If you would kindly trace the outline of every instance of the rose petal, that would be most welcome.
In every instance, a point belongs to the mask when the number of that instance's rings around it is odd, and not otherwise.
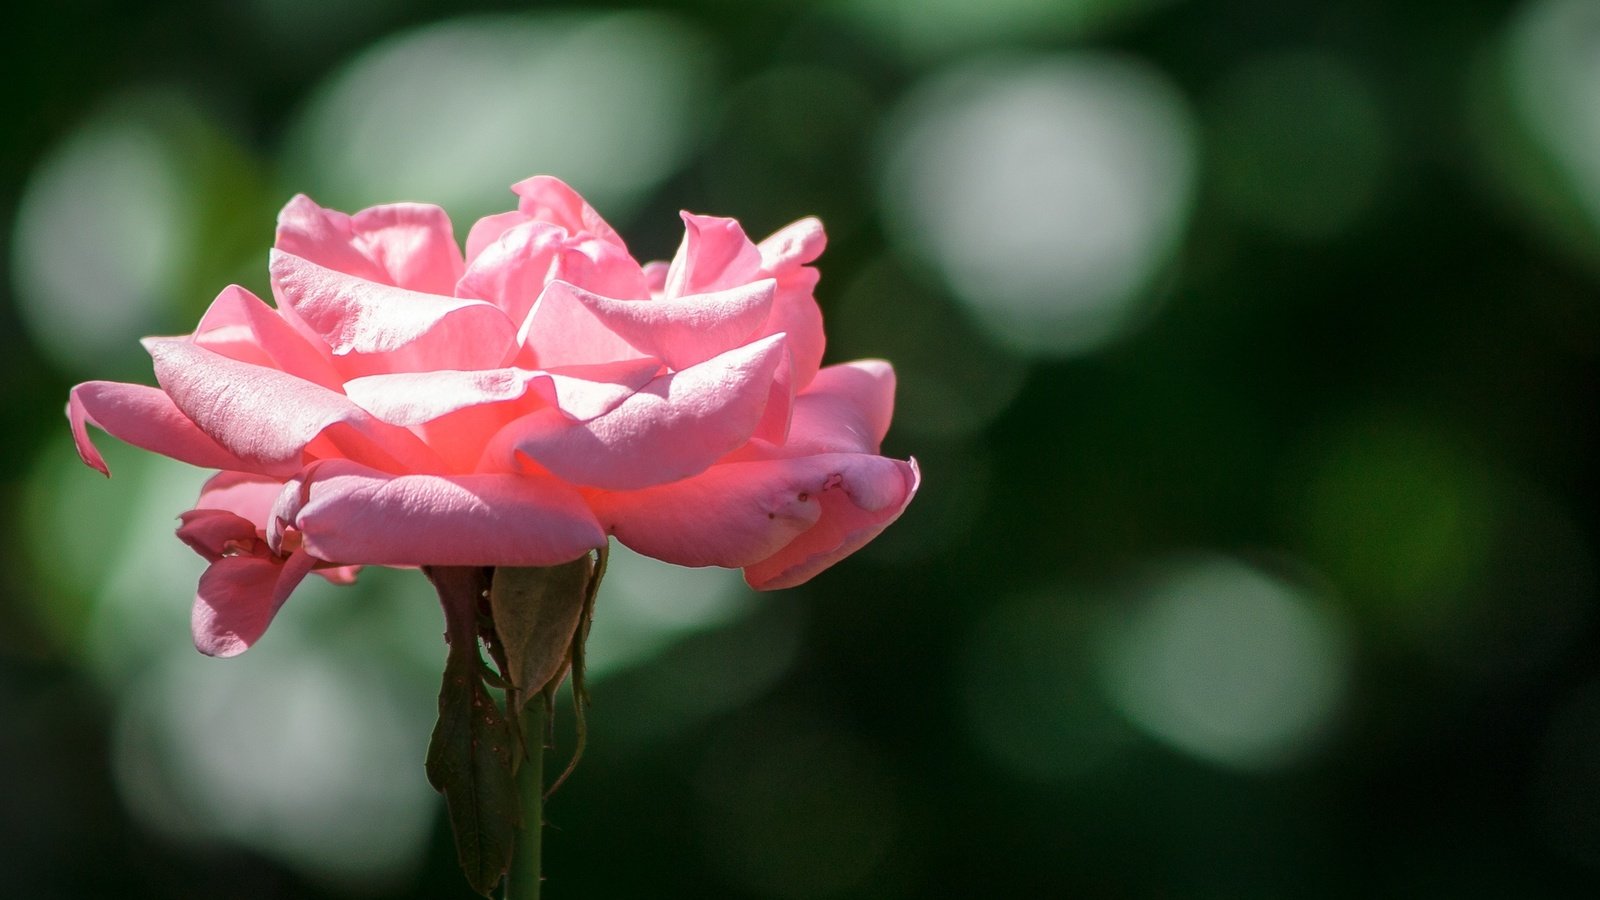
[[[885,460],[895,466],[899,485],[875,463],[870,473],[842,471],[836,483],[831,477],[821,494],[822,515],[819,522],[771,557],[745,568],[745,581],[757,590],[773,590],[796,586],[805,582],[870,541],[900,516],[920,486],[920,472],[914,459],[906,462]],[[856,457],[860,459],[883,460],[879,457]]]
[[[664,295],[667,276],[670,269],[670,263],[663,261],[653,261],[643,265],[642,270],[647,289],[653,299],[661,299]]]
[[[449,295],[462,273],[463,263],[447,213],[435,205],[403,203],[371,207],[352,216],[319,206],[304,195],[295,196],[279,215],[276,248],[351,276],[416,291]]]
[[[215,299],[202,318],[191,340],[199,346],[236,360],[276,368],[329,388],[337,388],[342,380],[334,369],[325,351],[314,346],[274,310],[248,290],[235,285],[224,289]]]
[[[892,366],[883,360],[862,360],[823,368],[807,389],[795,398],[788,440],[781,446],[780,455],[793,456],[826,453],[877,453],[890,425],[896,380]]]
[[[351,380],[344,385],[345,395],[379,419],[400,426],[420,425],[469,407],[504,403],[522,398],[531,391],[544,403],[557,406],[574,418],[588,419],[610,410],[655,377],[660,365],[653,360],[642,359],[610,364],[559,369],[553,371],[506,368],[462,371],[454,370],[376,375]]]
[[[288,306],[333,352],[340,370],[349,376],[391,371],[416,371],[446,368],[484,368],[504,365],[515,348],[515,325],[501,310],[489,303],[421,293],[370,281],[321,266],[300,257],[274,250],[269,267],[280,306]]]
[[[477,255],[455,290],[458,296],[483,300],[499,306],[513,322],[521,322],[547,284],[555,280],[566,281],[612,297],[642,299],[649,296],[642,273],[636,262],[621,247],[589,235],[571,236],[558,225],[529,220],[506,231]]]
[[[608,327],[580,298],[581,289],[565,282],[555,281],[546,286],[521,326],[517,340],[525,354],[517,360],[526,367],[548,369],[579,365],[593,365],[640,358],[642,354]]]
[[[303,547],[318,557],[351,563],[393,565],[547,566],[566,562],[605,544],[606,537],[581,497],[573,488],[549,477],[522,474],[424,475],[392,476],[342,460],[319,463],[286,486],[273,513],[276,528],[269,530],[269,540],[281,545],[285,523],[301,531]]]
[[[760,567],[759,576],[748,580],[758,588],[792,584],[788,577],[808,578],[869,539],[896,517],[910,499],[917,479],[915,464],[861,454],[826,454],[799,458],[720,464],[693,478],[635,491],[591,493],[590,502],[605,528],[633,550],[665,561],[688,566]]]
[[[227,510],[196,508],[180,515],[180,526],[176,532],[178,538],[210,563],[223,558],[230,548],[248,550],[259,537],[256,523]]]
[[[220,468],[279,475],[292,473],[302,467],[306,456],[325,452],[354,458],[387,468],[430,471],[442,466],[437,457],[410,432],[377,420],[342,395],[270,368],[235,361],[184,341],[160,341],[150,346],[157,379],[178,409],[213,440],[233,456],[234,463]]]
[[[626,251],[626,246],[618,234],[576,191],[559,179],[549,175],[536,175],[513,185],[512,189],[519,197],[518,211],[536,220],[559,225],[572,235],[584,233],[591,234]]]
[[[236,471],[222,471],[205,482],[195,506],[196,510],[224,510],[243,518],[259,529],[265,529],[269,520],[269,513],[283,486],[282,480]]]
[[[303,551],[297,551],[286,560],[253,556],[224,557],[214,561],[201,577],[191,616],[192,632],[197,649],[210,656],[229,657],[242,653],[260,638],[287,597],[311,569],[316,561]]]
[[[469,231],[466,243],[466,260],[469,267],[485,249],[496,241],[507,231],[516,226],[529,221],[529,216],[519,211],[512,211],[486,216],[475,222]]]
[[[761,267],[767,274],[775,276],[790,267],[804,265],[818,259],[826,247],[826,236],[821,221],[814,217],[806,217],[781,229],[762,241],[757,248],[761,258]]]
[[[354,584],[360,571],[364,567],[357,565],[351,565],[316,569],[313,573],[326,579],[329,583],[342,586]]]
[[[685,369],[746,343],[769,316],[777,283],[765,279],[714,292],[646,301],[613,299],[575,286],[567,288],[573,300],[581,304],[608,330],[644,354],[660,359],[673,369]]]
[[[672,297],[722,290],[760,279],[761,254],[736,220],[730,218],[696,215],[684,211],[681,216],[685,224],[685,235],[666,276],[665,296]]]
[[[822,315],[813,293],[818,277],[816,269],[804,267],[779,276],[771,313],[766,324],[756,333],[763,334],[788,334],[796,389],[805,389],[820,367],[826,344]]]
[[[466,408],[518,400],[532,389],[548,403],[556,403],[555,391],[547,372],[513,368],[479,370],[445,370],[374,375],[354,379],[344,384],[344,392],[354,402],[380,420],[398,426],[420,425]]]
[[[109,469],[88,435],[86,424],[92,424],[126,443],[202,468],[245,469],[251,466],[211,438],[178,408],[166,393],[154,387],[95,380],[77,385],[70,392],[67,410],[70,427],[78,453],[85,463],[109,477]]]
[[[510,423],[492,442],[485,456],[523,454],[570,483],[613,489],[639,488],[696,475],[750,438],[768,404],[776,366],[784,359],[781,334],[728,352],[695,366],[656,378],[611,411],[586,422],[575,422],[547,409]]]
[[[795,396],[793,369],[790,353],[785,342],[784,358],[775,368],[768,400],[760,421],[752,433],[752,443],[765,442],[781,446],[787,441]]]

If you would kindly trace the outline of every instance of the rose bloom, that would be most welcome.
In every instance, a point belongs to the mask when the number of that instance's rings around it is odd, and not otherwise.
[[[892,411],[894,376],[889,364],[874,359],[820,368],[825,336],[813,291],[825,238],[819,221],[804,218],[756,244],[733,219],[684,214],[685,236],[672,262],[638,265],[616,232],[568,185],[543,175],[516,184],[517,209],[484,218],[471,227],[463,256],[444,210],[427,204],[386,204],[348,216],[297,195],[281,212],[269,267],[275,308],[237,285],[221,291],[190,336],[146,339],[159,387],[98,381],[75,386],[67,410],[78,451],[88,465],[110,474],[86,432],[90,423],[128,443],[219,473],[205,483],[194,509],[182,514],[177,536],[211,564],[200,580],[191,620],[198,649],[218,657],[241,653],[260,637],[287,596],[310,572],[346,584],[362,566],[546,566],[571,561],[614,537],[637,552],[686,566],[739,567],[758,590],[799,585],[870,540],[901,513],[919,486],[916,464],[878,455]]]

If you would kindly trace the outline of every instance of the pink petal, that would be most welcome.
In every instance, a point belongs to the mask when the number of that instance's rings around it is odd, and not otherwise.
[[[337,459],[314,466],[285,489],[273,514],[275,520],[300,530],[304,548],[318,557],[351,563],[393,565],[547,566],[566,562],[604,544],[607,538],[577,491],[551,477],[516,474],[482,474],[451,476],[413,475],[393,476]],[[283,525],[269,531],[269,539],[282,545]]]
[[[899,517],[920,486],[920,472],[914,460],[903,462],[875,457],[856,457],[860,459],[884,461],[894,464],[899,485],[875,464],[872,473],[843,471],[830,478],[821,493],[822,516],[818,523],[771,557],[744,569],[747,583],[761,591],[798,586],[863,546]]]
[[[791,350],[795,384],[798,389],[806,387],[820,367],[826,344],[821,311],[813,295],[818,276],[816,269],[805,267],[780,275],[771,313],[767,322],[757,333],[762,334],[783,333],[787,335]]]
[[[358,565],[318,568],[313,573],[326,579],[329,583],[342,586],[354,584],[360,571],[363,567]]]
[[[750,439],[768,403],[776,367],[784,358],[781,334],[731,351],[690,368],[658,377],[609,412],[586,422],[575,422],[552,410],[539,411],[508,425],[486,450],[486,455],[522,453],[568,482],[610,489],[632,489],[681,479],[701,472],[718,459]]]
[[[700,215],[683,212],[681,216],[685,224],[685,235],[666,277],[665,295],[671,297],[722,290],[760,279],[761,254],[735,219]]]
[[[552,371],[509,368],[474,370],[446,370],[366,376],[345,383],[345,395],[379,419],[400,426],[417,426],[469,407],[497,404],[517,400],[532,392],[542,403],[558,407],[574,418],[587,419],[609,411],[651,380],[660,369],[655,360],[641,359],[601,365],[570,367]]]
[[[825,347],[822,316],[813,294],[818,278],[817,270],[804,266],[819,257],[825,248],[826,238],[821,222],[810,216],[785,227],[762,241],[758,247],[763,275],[777,279],[778,287],[772,315],[761,333],[787,333],[794,359],[796,387],[803,388],[808,385],[820,366]]]
[[[235,284],[224,289],[204,314],[191,339],[199,346],[240,361],[276,368],[330,388],[337,388],[342,380],[331,364],[325,350],[314,347],[292,326],[252,293]]]
[[[230,657],[242,653],[260,638],[287,597],[311,569],[316,561],[303,551],[297,551],[286,560],[253,556],[224,557],[214,561],[201,577],[191,617],[192,630],[197,649],[209,656]]]
[[[775,276],[790,267],[807,264],[819,258],[826,245],[826,236],[821,222],[814,217],[806,217],[781,229],[762,241],[758,246],[763,271]]]
[[[436,206],[412,203],[377,206],[351,216],[319,206],[303,195],[295,196],[279,215],[276,248],[351,276],[416,291],[449,295],[462,271],[462,260],[447,214]]]
[[[602,524],[623,543],[641,553],[676,564],[691,566],[758,567],[763,577],[749,579],[756,588],[773,587],[792,568],[808,577],[859,546],[899,515],[916,487],[915,464],[859,454],[827,454],[799,458],[720,464],[693,478],[636,491],[592,493],[590,502]]]
[[[549,175],[537,175],[519,182],[511,188],[519,197],[519,211],[535,220],[559,225],[572,235],[589,233],[626,251],[625,244],[615,230],[574,190],[559,179]]]
[[[349,275],[275,249],[270,263],[273,285],[281,306],[287,306],[340,358],[340,369],[349,376],[390,371],[413,371],[447,368],[486,368],[505,364],[515,347],[515,326],[502,311],[489,303],[414,292]]]
[[[552,278],[567,239],[567,233],[556,225],[532,221],[525,221],[508,229],[476,253],[456,289],[456,294],[461,297],[482,300],[497,305],[512,322],[521,323],[544,287]]]
[[[575,420],[586,421],[611,411],[662,373],[661,368],[655,359],[637,359],[589,366],[571,366],[548,370],[560,410]]]
[[[223,510],[234,514],[253,524],[255,528],[266,529],[271,509],[283,487],[283,480],[235,471],[223,471],[212,477],[206,482],[195,505],[196,510]]]
[[[795,395],[792,359],[785,342],[784,358],[775,369],[768,400],[760,421],[752,433],[752,441],[762,441],[782,446],[787,440],[791,424],[792,412]]]
[[[457,287],[457,296],[484,300],[498,306],[514,321],[520,323],[548,283],[560,279],[612,297],[643,299],[648,295],[640,267],[622,248],[589,235],[571,236],[557,225],[529,220],[508,230],[478,253]]]
[[[659,299],[664,295],[667,276],[670,269],[670,264],[664,261],[653,261],[643,265],[642,270],[647,289],[652,298]]]
[[[167,394],[156,388],[140,385],[95,381],[77,385],[71,390],[67,409],[70,427],[78,453],[85,463],[106,475],[110,474],[103,458],[89,438],[86,425],[92,424],[129,444],[202,468],[243,469],[252,467],[207,435],[177,407]]]
[[[196,508],[180,515],[180,527],[175,531],[180,540],[211,563],[229,554],[230,550],[250,551],[259,538],[257,527],[253,522],[227,510]]]
[[[452,225],[444,210],[434,205],[414,203],[399,203],[373,207],[357,213],[352,219],[360,248],[390,275],[390,284],[424,293],[450,295],[463,270],[462,253],[455,239]]]
[[[789,437],[779,452],[786,456],[826,453],[877,453],[889,427],[894,404],[895,374],[889,363],[881,360],[862,360],[822,369],[807,389],[795,398]]]
[[[608,330],[644,354],[658,358],[674,369],[685,369],[746,343],[770,314],[776,283],[769,279],[743,284],[722,291],[646,301],[613,299],[574,286],[568,289],[573,299],[585,307]]]
[[[362,571],[361,565],[332,565],[326,569],[317,569],[311,575],[321,575],[332,585],[355,585],[355,579]]]
[[[543,369],[580,365],[592,365],[640,358],[642,354],[608,327],[580,297],[582,290],[564,282],[554,281],[545,288],[524,322],[518,335],[518,342],[526,353],[526,362]]]
[[[444,370],[373,375],[351,380],[344,385],[344,392],[354,402],[380,420],[398,426],[414,426],[435,420],[461,409],[518,400],[532,389],[548,404],[556,403],[555,389],[548,374],[541,371],[512,368],[477,370]]]
[[[409,431],[380,422],[342,395],[273,369],[235,361],[184,341],[160,341],[150,346],[157,378],[178,409],[231,455],[234,463],[219,467],[270,474],[289,474],[300,469],[308,455],[346,456],[389,468],[430,471],[441,466],[436,456]]]
[[[505,232],[518,225],[530,221],[530,217],[520,211],[514,210],[484,217],[475,222],[469,231],[466,243],[466,260],[469,267],[484,250],[502,236]]]

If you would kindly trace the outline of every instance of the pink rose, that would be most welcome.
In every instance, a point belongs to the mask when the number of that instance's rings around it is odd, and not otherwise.
[[[219,657],[240,653],[260,637],[289,593],[309,572],[347,583],[361,566],[549,566],[605,545],[609,534],[641,553],[688,566],[742,567],[751,586],[766,590],[800,584],[869,541],[900,514],[918,488],[916,463],[877,455],[891,417],[894,374],[885,361],[864,361],[820,368],[824,339],[813,291],[825,238],[816,219],[803,219],[755,245],[734,220],[685,214],[686,235],[673,262],[639,266],[614,230],[567,185],[542,175],[517,184],[518,209],[482,219],[471,228],[464,259],[441,208],[399,203],[345,215],[296,196],[281,213],[270,269],[276,309],[236,285],[221,292],[189,337],[147,339],[159,388],[109,382],[87,382],[72,389],[67,411],[79,453],[87,464],[109,474],[85,427],[91,423],[128,443],[219,472],[208,481],[177,535],[210,562],[197,591],[192,623],[198,649]]]

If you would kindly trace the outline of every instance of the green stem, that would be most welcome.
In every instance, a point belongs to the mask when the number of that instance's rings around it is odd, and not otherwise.
[[[546,711],[544,697],[535,695],[523,708],[520,717],[526,751],[516,777],[523,824],[518,833],[505,888],[504,900],[539,900],[541,884],[541,851],[543,820],[543,746]]]

